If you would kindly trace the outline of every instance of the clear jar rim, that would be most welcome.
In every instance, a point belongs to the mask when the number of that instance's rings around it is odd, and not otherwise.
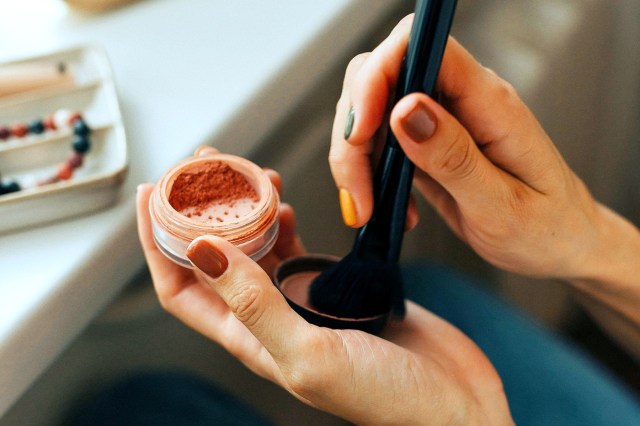
[[[166,172],[161,178],[156,189],[150,200],[150,209],[158,224],[173,236],[184,241],[190,241],[202,235],[216,235],[226,239],[234,244],[239,245],[251,240],[273,225],[278,219],[278,194],[265,172],[255,164],[250,161],[234,155],[217,153],[187,159],[180,162]],[[215,223],[199,221],[188,217],[175,209],[169,202],[169,197],[174,181],[181,173],[199,165],[220,160],[244,176],[254,188],[259,195],[259,199],[255,208],[250,214],[224,223]]]

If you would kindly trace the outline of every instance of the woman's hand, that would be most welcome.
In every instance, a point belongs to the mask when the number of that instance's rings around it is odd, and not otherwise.
[[[452,424],[510,424],[511,420],[501,381],[491,364],[475,344],[450,324],[412,303],[408,303],[408,313],[404,321],[390,325],[381,338],[353,330],[333,330],[310,325],[293,311],[271,281],[267,272],[234,246],[222,239],[211,236],[200,237],[189,246],[188,256],[197,269],[186,269],[168,260],[158,249],[153,240],[148,208],[152,185],[141,185],[137,197],[139,235],[159,299],[165,309],[194,329],[220,344],[255,373],[280,385],[305,403],[357,423],[368,424]],[[261,263],[264,268],[271,269],[279,259],[304,253],[302,245],[296,234],[293,212],[287,205],[282,207],[280,237],[274,248]],[[276,173],[270,172],[273,182],[280,182]]]
[[[411,94],[400,100],[390,112],[390,126],[406,154],[416,166],[415,186],[438,211],[453,231],[487,260],[499,267],[527,275],[569,278],[581,275],[587,254],[594,251],[598,242],[597,225],[602,209],[593,199],[583,184],[568,166],[538,122],[510,85],[479,64],[453,39],[449,39],[437,85],[440,104],[424,94]],[[362,226],[372,214],[371,164],[380,134],[386,130],[386,111],[405,50],[412,20],[410,15],[398,25],[387,39],[372,52],[355,57],[347,69],[342,96],[338,103],[329,161],[335,181],[341,192],[341,205],[352,226]],[[351,107],[355,116],[350,134],[344,135],[345,124]],[[410,216],[416,214],[412,207]]]

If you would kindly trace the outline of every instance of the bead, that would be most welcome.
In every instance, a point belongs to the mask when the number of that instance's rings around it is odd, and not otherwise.
[[[20,185],[16,182],[15,181],[11,181],[9,182],[0,184],[0,195],[2,195],[20,191],[21,189]]]
[[[11,137],[12,133],[11,131],[8,127],[4,126],[0,126],[0,140],[5,140]]]
[[[83,154],[74,151],[69,157],[67,161],[74,169],[82,166],[84,159],[84,158]]]
[[[53,114],[53,118],[55,125],[58,129],[62,129],[66,127],[69,127],[69,119],[73,112],[67,109],[60,109]]]
[[[73,138],[72,145],[74,151],[78,153],[83,154],[90,150],[90,142],[88,137],[83,135],[79,135],[75,134]]]
[[[28,126],[24,123],[19,123],[17,124],[16,124],[11,127],[11,131],[14,136],[20,138],[26,136],[29,131],[29,130]]]
[[[69,126],[73,126],[76,121],[82,119],[82,117],[81,113],[77,112],[72,112],[68,118],[68,120],[67,122]]]
[[[68,163],[70,162],[65,162],[61,164],[60,164],[57,171],[57,177],[61,179],[62,180],[67,180],[71,178],[73,174],[73,167]]]
[[[48,115],[43,121],[44,127],[48,130],[57,130],[57,127],[53,115]]]
[[[73,126],[73,130],[76,135],[80,135],[85,136],[89,135],[91,133],[91,129],[90,128],[85,122],[82,118],[79,118],[74,121]]]
[[[26,174],[21,177],[21,185],[22,189],[35,187],[37,184],[38,180],[37,176],[36,176],[32,174]]]
[[[37,134],[41,134],[45,131],[45,127],[43,121],[39,119],[35,120],[29,124],[28,128],[30,133]]]

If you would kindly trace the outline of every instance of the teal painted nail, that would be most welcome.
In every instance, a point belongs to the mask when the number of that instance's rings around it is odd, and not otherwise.
[[[344,139],[347,140],[350,136],[353,129],[354,120],[355,116],[355,112],[353,107],[351,107],[348,113],[344,133]]]

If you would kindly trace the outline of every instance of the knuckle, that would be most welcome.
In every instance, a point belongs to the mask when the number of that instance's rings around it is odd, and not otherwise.
[[[294,370],[291,370],[287,375],[287,384],[291,392],[307,400],[315,400],[318,395],[325,389],[330,386],[330,382],[327,376],[310,365],[309,365],[304,368],[299,367]]]
[[[492,78],[499,78],[498,74],[495,71],[495,70],[489,67],[485,66],[483,66],[484,71]]]
[[[349,171],[354,169],[353,161],[342,153],[338,153],[331,150],[328,159],[329,164],[331,172],[335,179],[340,181],[347,180],[349,175],[350,175]]]
[[[359,69],[363,62],[367,59],[370,54],[370,52],[364,52],[358,54],[351,59],[347,66],[346,73],[349,74]]]
[[[343,156],[341,152],[336,152],[338,151],[334,149],[330,149],[328,157],[329,164],[333,167],[341,168],[342,167],[348,167],[348,163],[347,159]]]
[[[326,393],[326,389],[335,385],[336,381],[340,381],[343,373],[340,367],[341,363],[334,361],[343,357],[343,344],[337,333],[329,334],[322,333],[322,338],[316,334],[307,335],[300,344],[304,348],[304,356],[296,357],[283,371],[290,391],[306,400],[316,400]],[[328,359],[327,354],[333,354]]]
[[[529,203],[529,191],[522,185],[512,185],[508,194],[509,211],[513,212],[514,215],[518,217],[524,217]]]
[[[343,91],[346,91],[347,87],[350,86],[353,79],[369,56],[371,54],[368,52],[364,53],[361,53],[352,58],[348,64],[345,73],[343,84]]]
[[[263,312],[262,306],[261,302],[263,298],[263,291],[261,287],[253,284],[249,284],[239,286],[237,291],[229,298],[228,305],[235,317],[249,327],[258,323]]]
[[[521,185],[513,185],[507,193],[505,210],[507,214],[505,222],[505,231],[510,235],[522,233],[530,233],[532,227],[536,222],[532,213],[531,193],[527,188]]]
[[[454,137],[451,143],[444,151],[440,157],[436,166],[441,170],[448,174],[453,175],[461,179],[467,178],[474,174],[477,166],[477,156],[473,155],[472,144],[465,140],[458,130],[459,134]]]
[[[492,83],[492,96],[497,102],[509,104],[515,103],[519,103],[520,99],[517,91],[513,85],[507,81],[501,78],[493,71],[489,70],[491,77]]]

